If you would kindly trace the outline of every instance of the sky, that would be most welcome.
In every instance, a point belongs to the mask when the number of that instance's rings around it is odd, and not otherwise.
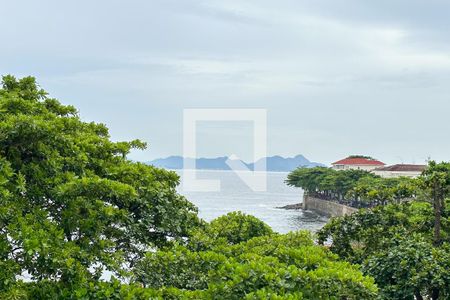
[[[450,1],[343,0],[315,1],[220,0],[74,1],[0,1],[0,26],[2,33],[0,52],[0,74],[12,74],[18,77],[33,75],[50,96],[77,107],[83,120],[106,123],[113,140],[140,139],[149,143],[148,150],[131,153],[130,158],[145,161],[171,155],[183,155],[183,110],[195,108],[267,109],[267,155],[294,156],[301,153],[311,160],[327,164],[351,154],[366,154],[388,163],[423,163],[429,158],[437,160],[450,160]],[[199,156],[213,157],[234,154],[247,161],[252,161],[253,145],[252,122],[218,122],[198,123],[197,146]]]

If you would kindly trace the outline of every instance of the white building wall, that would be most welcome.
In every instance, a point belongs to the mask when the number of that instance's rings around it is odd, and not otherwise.
[[[351,169],[356,170],[360,170],[371,171],[381,166],[365,165],[333,165],[332,168],[336,170],[347,170]]]
[[[408,172],[392,171],[378,171],[374,170],[373,173],[380,176],[385,178],[389,178],[406,177],[415,178],[421,175],[421,172],[413,171]]]

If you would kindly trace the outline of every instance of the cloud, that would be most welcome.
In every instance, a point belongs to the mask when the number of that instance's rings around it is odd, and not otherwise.
[[[21,75],[35,74],[42,85],[53,94],[80,107],[82,116],[107,123],[112,129],[113,137],[128,139],[140,137],[154,145],[150,151],[136,156],[143,159],[180,153],[182,109],[194,107],[255,107],[268,109],[271,154],[294,154],[307,151],[314,160],[332,160],[346,152],[366,152],[382,159],[393,160],[404,151],[418,157],[432,155],[445,158],[450,149],[450,143],[443,138],[450,129],[444,118],[450,106],[446,95],[450,94],[450,43],[448,36],[450,3],[443,1],[358,1],[354,0],[318,1],[287,0],[277,1],[260,0],[240,1],[199,0],[109,1],[78,1],[69,3],[49,0],[33,2],[19,0],[6,2],[0,15],[4,43],[0,49],[0,72]],[[423,144],[419,138],[433,131],[434,148]],[[212,142],[206,153],[224,155]]]

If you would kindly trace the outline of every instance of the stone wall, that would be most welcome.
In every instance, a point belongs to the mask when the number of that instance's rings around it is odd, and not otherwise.
[[[309,196],[305,193],[303,200],[303,209],[308,210],[314,211],[321,214],[333,217],[338,216],[342,216],[346,215],[351,214],[357,211],[358,209],[337,203],[316,198]]]

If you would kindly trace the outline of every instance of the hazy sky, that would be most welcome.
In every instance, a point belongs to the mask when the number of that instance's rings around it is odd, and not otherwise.
[[[266,108],[268,117],[268,155],[292,156],[300,153],[312,160],[328,163],[350,154],[368,154],[389,163],[402,162],[423,162],[429,156],[438,160],[450,160],[450,1],[373,1],[369,0],[289,1],[240,0],[204,1],[185,0],[137,1],[0,1],[0,27],[2,31],[0,51],[0,74],[35,75],[41,86],[62,102],[75,105],[85,120],[102,122],[108,124],[113,140],[126,140],[139,138],[150,143],[149,150],[131,155],[133,159],[144,160],[182,153],[182,116],[184,108]],[[234,153],[247,160],[251,160],[252,145],[251,124],[247,122],[234,123],[219,122],[201,124],[197,144],[201,156],[222,156]]]

